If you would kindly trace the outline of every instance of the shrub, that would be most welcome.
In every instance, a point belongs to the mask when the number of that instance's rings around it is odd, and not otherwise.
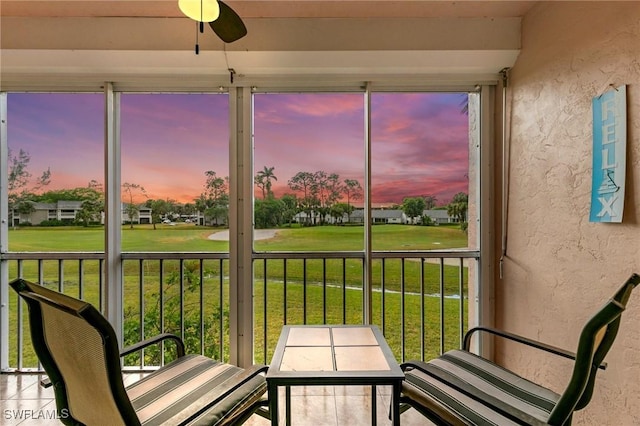
[[[51,227],[64,226],[71,225],[71,223],[62,220],[56,219],[50,219],[48,220],[43,221],[38,225],[40,226],[47,227]]]

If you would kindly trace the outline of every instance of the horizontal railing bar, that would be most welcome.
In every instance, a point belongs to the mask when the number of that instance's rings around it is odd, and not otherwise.
[[[6,252],[0,254],[0,260],[104,260],[105,256],[104,252]]]
[[[430,250],[422,251],[416,250],[414,251],[373,251],[371,254],[373,259],[388,258],[432,258],[436,259],[443,258],[465,258],[478,259],[481,253],[477,250]]]
[[[123,260],[131,259],[140,260],[155,260],[166,259],[164,260],[173,259],[178,260],[207,259],[229,259],[229,253],[221,252],[123,252],[121,256]]]
[[[348,258],[361,259],[365,256],[363,252],[345,251],[321,251],[307,252],[309,251],[291,252],[280,251],[276,252],[254,252],[252,256],[255,259],[324,259],[334,258],[337,259]]]
[[[0,254],[0,260],[104,260],[104,252],[6,252]],[[417,250],[413,251],[372,251],[372,257],[377,259],[384,258],[479,258],[480,252],[476,250],[432,250],[422,251]],[[292,259],[317,258],[321,259],[340,258],[349,258],[360,259],[364,258],[364,252],[358,251],[341,251],[283,252],[254,252],[253,259]],[[122,252],[122,259],[131,259],[135,260],[148,259],[158,260],[163,259],[229,259],[229,253],[221,252]]]
[[[387,258],[432,258],[436,259],[443,258],[468,258],[475,259],[479,258],[480,254],[479,250],[426,250],[424,251],[416,250],[414,251],[372,251],[372,258],[378,259]],[[349,258],[360,259],[364,258],[364,252],[358,251],[309,251],[299,252],[280,251],[276,252],[253,252],[253,259],[310,259],[315,258],[320,259],[341,258]]]

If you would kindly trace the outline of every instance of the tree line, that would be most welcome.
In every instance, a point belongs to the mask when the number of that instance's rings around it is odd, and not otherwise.
[[[303,226],[324,225],[329,217],[335,223],[350,222],[354,209],[353,202],[363,198],[363,188],[357,179],[341,179],[339,175],[321,170],[313,172],[300,171],[287,181],[288,192],[278,198],[273,193],[273,182],[278,181],[274,167],[265,166],[254,175],[254,184],[262,196],[255,199],[254,212],[255,228],[268,228],[291,224],[299,213],[299,220]],[[87,226],[99,222],[104,209],[104,191],[101,184],[94,180],[90,181],[86,187],[44,191],[51,180],[51,173],[48,169],[39,176],[33,186],[28,187],[32,176],[28,169],[30,155],[21,149],[16,156],[9,151],[9,170],[8,181],[10,214],[32,214],[35,210],[34,203],[55,203],[59,201],[81,201],[81,208],[76,214],[76,224]],[[122,184],[122,196],[124,203],[124,212],[132,226],[141,206],[151,209],[153,227],[164,219],[177,220],[201,215],[207,225],[228,226],[229,200],[229,178],[218,176],[214,170],[204,171],[205,179],[202,192],[192,203],[181,203],[172,199],[151,199],[143,186],[137,183],[126,182]],[[390,207],[403,211],[412,223],[432,224],[431,220],[423,215],[424,210],[436,208],[436,196],[405,197],[402,204]],[[454,217],[461,223],[466,223],[468,196],[462,192],[455,195],[446,208],[449,216]],[[143,203],[134,203],[142,197],[147,200]]]

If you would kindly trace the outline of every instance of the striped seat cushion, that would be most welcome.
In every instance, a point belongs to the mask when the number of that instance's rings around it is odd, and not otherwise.
[[[257,375],[221,401],[208,407],[220,394],[240,380],[244,369],[228,364],[222,363],[200,355],[187,355],[169,364],[139,381],[127,387],[127,392],[142,425],[223,425],[229,423],[238,416],[242,408],[257,402],[267,390],[266,381],[262,375]]]
[[[422,372],[417,369],[407,370],[403,390],[405,396],[431,409],[440,415],[452,416],[454,424],[493,424],[497,425],[520,424],[546,424],[549,415],[559,398],[558,394],[519,376],[483,358],[463,350],[452,350],[427,363],[421,362],[412,362],[428,372]]]

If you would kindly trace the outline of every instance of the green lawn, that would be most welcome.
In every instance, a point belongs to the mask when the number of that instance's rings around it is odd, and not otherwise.
[[[135,225],[132,230],[128,225],[122,227],[122,251],[158,251],[195,252],[199,251],[222,252],[228,251],[228,242],[207,239],[212,234],[223,229],[181,224],[174,226],[158,224],[155,231],[151,225]],[[280,229],[274,239],[255,241],[255,250],[261,251],[363,251],[364,241],[363,226],[319,226],[301,228],[297,227]],[[25,227],[9,230],[9,250],[18,252],[23,251],[102,251],[104,247],[104,227]],[[372,246],[374,250],[426,250],[467,247],[467,235],[456,225],[430,227],[403,225],[377,225],[372,228]]]
[[[216,358],[228,356],[228,266],[228,260],[204,260],[204,281],[200,289],[199,261],[184,261],[183,268],[184,283],[180,289],[180,262],[168,260],[129,260],[124,263],[125,343],[136,342],[142,333],[140,325],[144,323],[146,338],[160,330],[159,300],[161,293],[164,301],[164,331],[179,332],[184,328],[189,350],[200,352],[203,345],[206,354]],[[265,280],[265,260],[256,260],[254,265],[255,359],[264,362],[269,360],[285,317],[289,324],[322,323],[325,315],[328,323],[362,323],[362,259],[348,259],[343,259],[309,260],[291,259],[286,261],[287,299],[285,308],[284,295],[285,261],[281,259],[267,260]],[[404,358],[419,358],[423,341],[427,358],[438,353],[440,337],[440,298],[418,295],[423,285],[425,295],[440,293],[440,265],[414,260],[390,259],[384,262],[375,259],[372,264],[374,323],[381,325],[384,314],[385,334],[397,357],[402,358],[402,316],[404,311]],[[123,227],[123,251],[226,252],[229,243],[207,239],[210,235],[221,230],[187,225],[171,226],[162,225],[155,230],[150,226]],[[274,239],[256,241],[255,248],[259,251],[362,251],[363,227],[319,227],[282,229]],[[102,251],[104,230],[100,228],[34,228],[10,230],[10,251]],[[374,248],[378,250],[404,250],[466,247],[466,235],[457,227],[431,227],[391,225],[373,227]],[[60,289],[59,277],[62,277],[62,291],[79,297],[78,278],[81,273],[85,284],[83,298],[98,305],[99,261],[84,260],[81,270],[78,261],[27,261],[21,262],[22,276],[36,281],[40,273],[51,288]],[[444,339],[447,347],[457,347],[459,332],[459,298],[446,298],[443,305],[446,319]],[[445,265],[443,271],[445,295],[458,295],[459,267]],[[16,336],[17,303],[11,291],[10,314],[10,336]],[[25,334],[24,366],[35,366],[35,357],[31,351],[28,334]],[[17,342],[13,337],[10,346],[10,360],[15,360]],[[10,262],[10,279],[18,275],[17,262]],[[180,303],[184,306],[186,314],[184,324],[179,322]],[[386,291],[383,314],[381,288],[383,283]],[[401,302],[400,289],[406,291],[403,309]],[[422,298],[426,310],[421,318],[420,309]],[[204,306],[200,309],[200,290],[203,294]],[[303,300],[307,305],[307,318],[303,314]],[[264,340],[264,315],[268,332]],[[467,281],[467,267],[463,269],[465,285]],[[144,300],[144,313],[140,311],[140,300]],[[147,357],[153,360],[158,354],[149,353]],[[345,301],[346,319],[343,315],[343,297]],[[139,283],[142,270],[145,282]],[[420,332],[422,323],[424,317],[424,333]],[[26,320],[22,325],[28,333]]]

